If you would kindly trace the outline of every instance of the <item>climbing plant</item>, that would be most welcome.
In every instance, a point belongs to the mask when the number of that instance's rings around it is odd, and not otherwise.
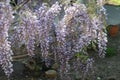
[[[97,49],[99,54],[100,58],[104,58],[106,52],[105,52],[107,44],[107,37],[105,23],[105,17],[106,15],[104,6],[103,8],[104,2],[104,0],[92,0],[90,1],[88,0],[86,4],[81,3],[77,1],[71,1],[73,0],[68,1],[68,4],[62,4],[65,3],[60,1],[58,2],[53,2],[53,4],[41,3],[42,4],[35,3],[37,4],[31,7],[31,4],[35,1],[33,0],[18,0],[19,2],[15,0],[6,0],[6,2],[0,2],[0,19],[1,17],[0,24],[0,63],[6,75],[9,77],[12,72],[13,72],[12,63],[12,57],[14,51],[13,48],[19,48],[24,45],[26,49],[28,54],[30,57],[34,57],[34,55],[39,54],[44,59],[46,67],[51,65],[51,57],[54,62],[54,63],[58,63],[58,70],[59,76],[61,80],[73,80],[73,78],[71,75],[72,71],[77,73],[78,74],[82,75],[80,79],[84,80],[94,65],[92,65],[94,61],[92,57],[89,57],[89,53],[87,52],[87,48],[91,43],[93,47]],[[35,52],[36,48],[39,49],[39,52]]]

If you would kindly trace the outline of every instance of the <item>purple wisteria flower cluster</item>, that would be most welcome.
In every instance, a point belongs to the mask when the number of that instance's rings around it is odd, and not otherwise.
[[[11,45],[9,44],[11,44],[8,40],[8,32],[10,25],[10,21],[8,20],[11,20],[12,16],[11,10],[10,6],[4,3],[0,2],[0,63],[1,67],[4,71],[8,78],[13,71],[13,67],[12,69],[13,66],[12,61],[12,57],[13,53],[11,49]]]
[[[30,56],[36,55],[34,54],[35,46],[35,41],[36,31],[37,27],[36,29],[37,18],[35,14],[28,10],[26,10],[22,13],[21,13],[20,17],[21,15],[21,20],[22,20],[20,24],[20,27],[18,28],[22,29],[22,37],[20,38],[23,38],[23,42],[25,43],[29,57]]]
[[[106,10],[103,5],[104,5],[104,2],[106,1],[102,0],[97,0],[97,4],[99,8],[98,7],[99,10],[98,17],[95,18],[97,19],[93,19],[97,21],[95,22],[97,27],[98,27],[98,38],[97,36],[98,42],[98,50],[99,48],[98,52],[100,57],[105,57],[106,52],[105,51],[107,48],[107,41],[108,43],[107,38],[107,33],[106,28],[105,24],[106,26],[105,22],[106,18],[104,17],[108,14],[106,14]]]
[[[61,8],[61,7],[57,1],[55,4],[54,4],[49,8],[46,3],[43,3],[41,7],[40,7],[38,11],[36,11],[38,18],[38,25],[37,29],[38,27],[38,31],[40,46],[42,54],[42,56],[45,58],[46,62],[49,54],[50,46],[51,39],[52,40],[53,40],[52,31],[54,31],[55,25],[55,19],[60,12]]]
[[[74,4],[74,5],[69,7],[65,9],[65,14],[63,18],[60,22],[59,25],[56,30],[57,35],[58,47],[59,56],[60,64],[61,64],[60,67],[61,69],[60,70],[61,74],[66,78],[64,79],[71,79],[66,77],[69,75],[65,75],[70,73],[70,67],[71,67],[69,63],[70,60],[76,53],[81,52],[84,54],[86,54],[86,51],[85,53],[84,48],[88,46],[90,44],[91,38],[91,23],[89,17],[87,13],[87,7],[86,9],[85,5],[81,4],[80,5]]]

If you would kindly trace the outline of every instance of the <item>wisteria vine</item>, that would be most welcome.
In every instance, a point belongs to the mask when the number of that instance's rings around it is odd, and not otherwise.
[[[7,4],[3,2],[4,3],[0,2],[0,64],[2,68],[7,76],[8,78],[13,71],[12,57],[13,53],[11,49],[11,44],[9,40],[8,42],[8,32],[10,25],[10,21],[12,17],[12,13],[10,12],[12,12],[10,6]]]
[[[19,11],[19,15],[20,19],[18,23],[14,27],[15,33],[13,33],[13,38],[12,36],[11,41],[13,41],[12,45],[14,46],[17,44],[21,44],[19,45],[25,44],[28,54],[31,58],[32,57],[37,53],[34,53],[36,48],[36,44],[39,44],[40,53],[41,57],[43,57],[48,67],[50,64],[49,60],[50,56],[48,55],[52,55],[54,57],[53,59],[55,62],[60,64],[59,67],[58,71],[62,80],[72,80],[72,78],[70,75],[72,68],[75,72],[80,70],[82,75],[82,80],[85,80],[85,77],[91,68],[94,61],[93,59],[88,57],[87,47],[93,42],[97,44],[98,48],[98,52],[100,57],[104,57],[107,44],[107,37],[105,25],[104,20],[103,20],[106,14],[103,5],[104,1],[102,0],[97,0],[96,3],[97,8],[96,9],[96,14],[91,16],[91,14],[89,14],[88,9],[85,4],[81,4],[74,3],[71,5],[66,6],[61,5],[61,4],[57,2],[50,6],[45,3],[43,3],[41,7],[33,11],[26,5],[25,6],[26,8],[22,9],[24,10]],[[6,74],[8,77],[13,71],[12,66],[13,66],[11,62],[13,53],[11,49],[11,45],[9,41],[8,40],[8,34],[9,26],[11,25],[10,22],[12,18],[9,18],[12,16],[11,11],[8,5],[1,3],[0,4],[0,54],[0,63]],[[6,12],[10,13],[8,14],[10,15],[3,14]],[[63,8],[65,6],[64,10]],[[73,60],[73,62],[70,61]],[[82,59],[84,58],[85,60]]]

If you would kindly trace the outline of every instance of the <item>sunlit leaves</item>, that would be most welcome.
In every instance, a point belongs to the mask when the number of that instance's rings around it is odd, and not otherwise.
[[[120,5],[120,0],[107,0],[106,3],[114,5]]]

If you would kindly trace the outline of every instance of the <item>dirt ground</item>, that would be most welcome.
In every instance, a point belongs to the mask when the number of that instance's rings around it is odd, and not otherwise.
[[[116,54],[118,55],[108,58],[96,60],[95,64],[94,65],[95,75],[94,73],[95,79],[96,80],[120,80],[120,53]]]
[[[108,47],[111,47],[116,49],[116,55],[109,57],[107,57],[103,59],[96,59],[94,66],[96,66],[94,68],[95,72],[94,76],[96,77],[95,80],[120,80],[120,31],[117,36],[113,37],[108,36]]]

